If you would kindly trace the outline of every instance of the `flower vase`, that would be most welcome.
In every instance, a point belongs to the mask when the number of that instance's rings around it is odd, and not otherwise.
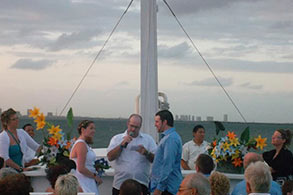
[[[241,174],[245,173],[244,172],[244,170],[242,166],[240,167],[236,167],[230,162],[225,161],[221,161],[217,163],[217,165],[216,170],[223,173]]]

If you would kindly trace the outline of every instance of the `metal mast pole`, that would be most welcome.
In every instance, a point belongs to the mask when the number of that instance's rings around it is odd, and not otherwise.
[[[157,7],[156,0],[141,0],[141,93],[140,91],[141,97],[141,114],[143,118],[142,132],[146,133],[150,135],[158,142],[158,134],[154,125],[154,118],[155,114],[158,110],[158,81],[157,58]]]

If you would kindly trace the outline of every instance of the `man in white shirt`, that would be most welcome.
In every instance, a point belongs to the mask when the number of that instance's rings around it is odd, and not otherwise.
[[[207,151],[209,144],[208,142],[204,141],[205,134],[205,130],[203,126],[201,125],[196,125],[193,129],[193,139],[190,141],[184,144],[183,147],[181,162],[181,167],[186,170],[194,170],[195,168],[195,164],[194,164],[199,154],[203,153],[207,153]]]
[[[114,161],[112,165],[115,170],[114,179],[113,184],[112,195],[119,195],[119,190],[121,185],[125,180],[129,179],[133,179],[137,181],[141,184],[144,195],[148,194],[148,187],[150,172],[150,168],[154,158],[154,154],[156,150],[156,144],[153,138],[149,135],[140,132],[140,128],[142,123],[142,117],[137,114],[132,114],[129,118],[127,122],[127,130],[123,133],[114,136],[111,140],[107,150],[107,157],[110,162]]]
[[[269,191],[270,191],[271,184],[272,178],[269,166],[265,163],[260,161],[256,161],[258,162],[252,163],[245,169],[244,177],[245,175],[246,185],[246,190],[248,195],[270,195]]]

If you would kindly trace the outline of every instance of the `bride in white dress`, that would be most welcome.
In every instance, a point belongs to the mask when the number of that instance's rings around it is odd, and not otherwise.
[[[94,163],[96,159],[96,156],[94,152],[88,144],[92,144],[93,143],[93,139],[95,132],[95,126],[93,121],[85,120],[80,123],[78,127],[78,131],[80,135],[79,137],[73,146],[73,147],[70,154],[70,158],[75,161],[77,168],[75,175],[78,179],[79,183],[82,188],[84,192],[93,192],[97,195],[99,194],[98,189],[98,184],[99,186],[102,182],[101,178],[96,174],[96,171],[94,167]]]

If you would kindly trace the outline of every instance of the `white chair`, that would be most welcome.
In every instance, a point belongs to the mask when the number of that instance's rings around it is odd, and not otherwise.
[[[50,195],[54,193],[50,192],[31,192],[28,194],[33,195]]]

